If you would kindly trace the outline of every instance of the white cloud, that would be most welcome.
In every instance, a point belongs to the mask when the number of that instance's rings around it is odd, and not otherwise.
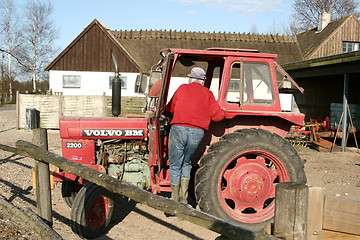
[[[198,11],[192,10],[188,11],[185,13],[189,15],[194,15],[198,14]]]
[[[284,11],[283,6],[289,4],[282,0],[172,0],[177,1],[183,3],[187,5],[201,5],[208,8],[212,8],[217,9],[221,8],[231,12],[236,12],[244,14],[254,14],[261,13],[269,11]]]

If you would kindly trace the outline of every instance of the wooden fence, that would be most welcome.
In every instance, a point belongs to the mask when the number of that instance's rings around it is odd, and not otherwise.
[[[33,158],[41,163],[36,178],[38,210],[41,217],[50,225],[52,224],[51,207],[51,197],[44,197],[46,190],[50,196],[50,181],[49,166],[43,163],[50,163],[62,169],[114,192],[125,196],[154,208],[219,233],[224,237],[218,238],[223,240],[234,239],[275,239],[302,240],[339,239],[360,240],[360,202],[324,195],[323,188],[317,187],[309,187],[304,184],[292,183],[280,183],[276,185],[275,208],[275,218],[274,225],[268,227],[268,233],[253,232],[192,208],[182,203],[156,195],[132,185],[122,182],[107,175],[74,162],[47,151],[45,146],[40,147],[24,141],[20,140],[16,143],[17,148],[10,147],[0,144],[0,149]],[[34,129],[34,136],[44,140],[35,140],[40,146],[47,142],[46,135],[38,132],[45,129]],[[44,234],[44,230],[40,230],[39,235]],[[58,238],[55,232],[51,237]],[[49,239],[45,237],[41,239]]]
[[[55,129],[59,129],[59,118],[62,116],[96,117],[111,117],[111,96],[90,96],[50,95],[21,94],[17,93],[17,129],[27,129],[26,114],[26,108],[34,108],[40,112],[39,126],[40,128]],[[122,97],[122,109],[120,117],[122,117],[128,114],[136,114],[143,115],[142,109],[145,105],[145,97]]]
[[[25,141],[20,140],[16,142],[17,149],[14,152],[29,156],[42,163],[46,163],[45,165],[50,163],[62,169],[105,188],[110,191],[127,197],[139,203],[145,204],[151,207],[184,220],[188,221],[216,232],[224,236],[224,239],[259,240],[278,240],[278,238],[263,232],[253,232],[234,224],[201,211],[197,210],[186,204],[151,193],[138,187],[116,179],[106,174],[101,174],[97,171],[75,162],[66,159],[53,153],[49,152],[45,149]],[[45,202],[43,206],[39,206],[38,211],[47,224],[52,222],[52,216],[47,215],[51,212],[51,208],[48,204],[49,197],[45,197],[39,192],[50,191],[49,185],[50,181],[48,174],[40,174],[40,172],[45,170],[50,171],[48,166],[37,172],[38,176],[36,180],[37,190],[37,202]],[[43,136],[45,135],[37,132],[47,129],[33,129],[37,136]],[[0,144],[0,149],[9,151],[9,149]],[[44,139],[36,141],[41,143],[48,141]]]
[[[323,239],[340,240],[344,239],[351,240],[360,240],[360,202],[327,195],[324,195],[324,189],[321,187],[308,187],[302,184],[286,183],[281,183],[276,186],[274,235],[283,239],[296,239],[319,240]]]
[[[360,240],[360,202],[347,199],[344,199],[325,195],[323,199],[323,220],[322,218],[323,239],[337,239]]]

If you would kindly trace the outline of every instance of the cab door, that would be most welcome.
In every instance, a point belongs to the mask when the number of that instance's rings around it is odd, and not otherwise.
[[[235,111],[277,111],[281,110],[280,106],[278,93],[276,88],[276,73],[273,71],[274,67],[274,63],[272,59],[261,59],[261,61],[257,58],[243,58],[229,57],[226,68],[227,70],[223,77],[223,89],[222,93],[221,106],[228,110]]]

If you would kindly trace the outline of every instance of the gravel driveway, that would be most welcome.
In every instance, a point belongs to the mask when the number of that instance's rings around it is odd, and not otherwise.
[[[338,152],[329,153],[325,152],[318,152],[308,148],[301,147],[297,149],[304,164],[309,186],[324,187],[327,194],[360,201],[360,154],[355,151],[348,151],[344,153]],[[218,234],[193,224],[174,218],[166,218],[163,213],[141,204],[137,204],[134,209],[113,227],[108,234],[96,239],[132,239],[143,240],[153,239],[160,240],[177,239],[181,240],[198,239],[215,239]],[[34,160],[0,150],[0,192],[6,199],[19,208],[23,209],[29,207],[36,212],[36,202],[31,180],[31,170]],[[20,139],[32,142],[32,131],[15,130],[16,116],[16,111],[10,106],[6,108],[0,108],[0,144],[15,146],[15,142]],[[63,200],[61,196],[61,185],[57,184],[52,192],[53,214],[54,229],[65,239],[80,239],[70,230],[70,209]],[[10,215],[0,206],[0,239],[37,239],[36,235],[30,231],[17,219]],[[61,155],[61,142],[58,130],[48,130],[49,151]]]

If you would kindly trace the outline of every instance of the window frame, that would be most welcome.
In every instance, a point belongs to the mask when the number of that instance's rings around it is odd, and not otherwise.
[[[67,88],[80,89],[81,87],[81,75],[64,75],[62,76],[63,80],[63,88]],[[66,83],[65,83],[66,81],[70,81]],[[74,78],[75,79],[70,79],[72,78]],[[69,79],[67,79],[68,77]]]
[[[345,53],[349,52],[358,51],[360,50],[360,42],[350,41],[343,41],[342,44],[342,52]]]
[[[121,89],[123,90],[127,90],[127,76],[119,76],[119,77],[121,80]],[[116,78],[114,77],[116,76],[109,76],[109,88],[111,91],[112,87],[112,79]]]
[[[238,104],[241,105],[253,106],[256,105],[270,106],[274,104],[276,99],[272,78],[271,68],[269,63],[265,62],[247,61],[233,61],[231,64],[228,84],[225,96],[225,100],[227,104],[234,105]],[[260,92],[245,92],[246,88],[245,69],[246,68],[250,71],[251,77],[254,73],[259,78],[258,73],[251,68],[249,64],[261,64],[267,67],[266,72],[266,79],[257,79],[253,76],[248,83],[250,83],[249,87],[251,87],[255,80],[260,80],[256,87],[262,86],[262,82],[267,87],[266,91],[267,90],[270,97],[269,99],[265,96],[258,98],[254,98],[254,95]],[[235,85],[239,88],[237,89],[229,89],[231,86],[230,82],[232,81],[233,76],[234,76],[234,80],[238,80],[240,83]],[[235,93],[239,93],[238,101],[231,101],[230,93],[235,96],[231,96],[237,98]],[[233,75],[234,69],[236,69],[236,71],[240,70],[240,73]],[[259,88],[251,90],[254,91]],[[233,67],[237,65],[239,67]],[[240,79],[237,78],[240,77]]]

